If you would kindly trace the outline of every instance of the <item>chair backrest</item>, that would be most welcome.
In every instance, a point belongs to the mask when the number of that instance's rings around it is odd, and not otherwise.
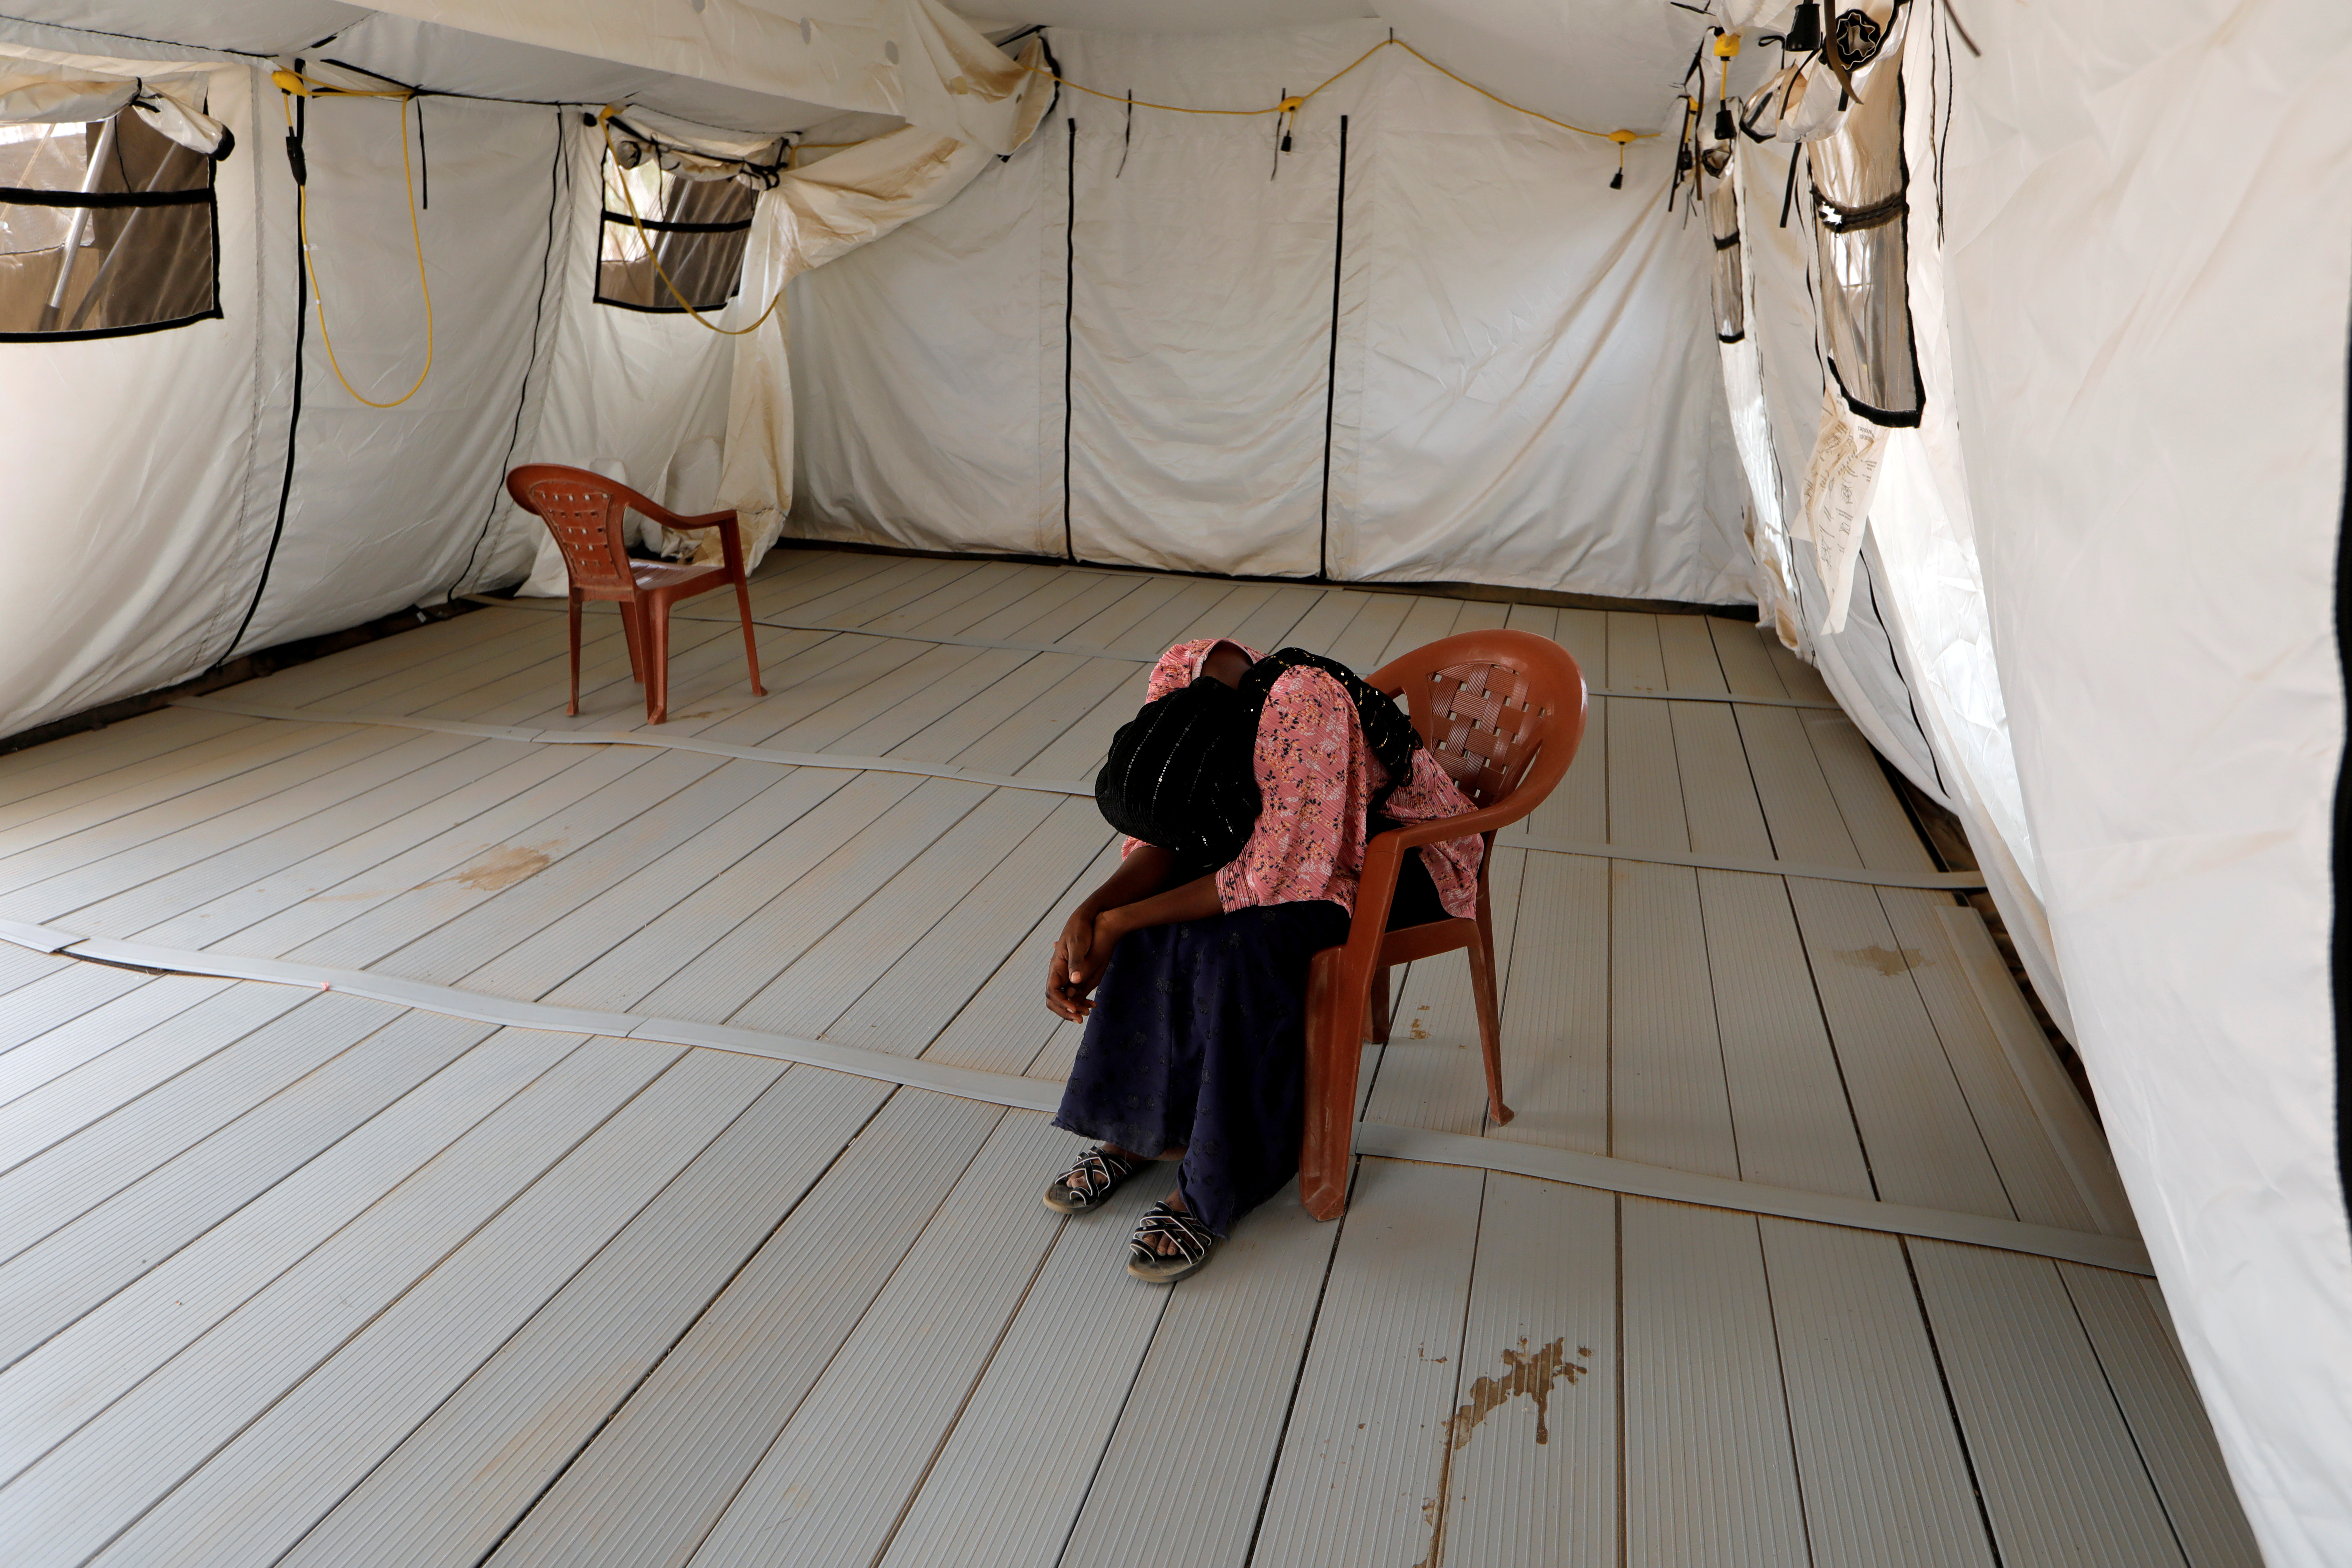
[[[1369,683],[1385,692],[1404,694],[1415,729],[1461,789],[1480,808],[1510,804],[1517,817],[1533,810],[1564,775],[1583,737],[1587,702],[1585,681],[1573,657],[1553,641],[1528,632],[1496,629],[1456,635],[1407,652],[1366,678]]]
[[[577,587],[635,591],[625,543],[625,513],[632,504],[647,505],[644,498],[624,485],[589,470],[552,464],[529,464],[512,470],[506,482],[517,505],[541,517],[558,542],[572,584]]]

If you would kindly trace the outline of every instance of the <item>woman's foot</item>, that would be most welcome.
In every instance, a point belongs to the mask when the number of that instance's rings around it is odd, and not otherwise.
[[[1150,1282],[1173,1284],[1203,1268],[1217,1240],[1207,1226],[1186,1210],[1180,1194],[1171,1194],[1170,1200],[1152,1205],[1139,1224],[1129,1244],[1129,1273]]]
[[[1066,1214],[1081,1214],[1101,1206],[1119,1185],[1148,1161],[1113,1144],[1106,1143],[1088,1150],[1067,1172],[1054,1180],[1045,1190],[1042,1200],[1049,1207]]]

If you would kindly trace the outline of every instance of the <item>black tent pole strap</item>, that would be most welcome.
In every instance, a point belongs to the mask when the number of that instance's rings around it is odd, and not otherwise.
[[[531,387],[531,371],[538,362],[545,305],[554,275],[553,258],[558,229],[557,217],[571,182],[562,126],[564,112],[560,106],[556,110],[555,147],[550,173],[550,195],[540,288],[535,303],[532,328],[507,447],[485,519],[462,570],[444,595],[445,602],[452,602],[474,571],[478,554],[499,514],[500,505],[507,494],[502,479],[512,465]]]
[[[297,266],[296,326],[285,463],[272,533],[252,596],[236,630],[223,649],[215,668],[233,657],[253,621],[267,587],[286,522],[297,457],[296,442],[303,399],[303,361],[309,308],[308,253],[298,232],[294,239]],[[307,97],[294,100],[295,126],[288,140],[289,164],[298,185],[307,177],[302,140],[307,131]],[[299,72],[303,63],[298,58],[294,68]]]
[[[2352,746],[2347,746],[2340,763],[2335,800],[2331,864],[2331,974],[2335,1042],[2336,1138],[2340,1193],[2352,1218],[2352,920],[2347,920],[2347,895],[2352,892]],[[2336,576],[2336,634],[2340,681],[2352,692],[2352,431],[2347,431],[2344,450],[2346,477]],[[2347,354],[2347,387],[2352,389],[2352,353]]]
[[[1330,487],[1336,404],[1336,375],[1345,232],[1345,187],[1347,175],[1349,116],[1339,116],[1339,167],[1336,200],[1332,304],[1327,380],[1326,427],[1323,458],[1317,580],[1328,581],[1328,546],[1329,527]]]
[[[1074,342],[1073,334],[1075,273],[1075,208],[1077,127],[1075,116],[1067,120],[1068,141],[1066,215],[1065,367],[1064,385],[1065,409],[1063,452],[1063,515],[1066,557],[1073,563],[1076,563],[1071,507],[1071,442],[1073,424],[1072,398]]]

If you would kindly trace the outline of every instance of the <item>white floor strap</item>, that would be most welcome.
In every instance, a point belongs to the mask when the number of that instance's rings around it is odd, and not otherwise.
[[[290,962],[76,935],[58,929],[0,920],[0,939],[38,952],[178,973],[278,984],[349,994],[418,1010],[506,1026],[583,1034],[721,1050],[794,1062],[988,1103],[1050,1113],[1060,1104],[1062,1083],[972,1069],[828,1042],[713,1025],[523,1002],[393,976]],[[2153,1276],[2144,1247],[2135,1238],[2107,1237],[1990,1217],[1795,1191],[1530,1144],[1364,1121],[1357,1130],[1355,1148],[1364,1154],[1504,1172],[1612,1192],[1886,1233],[1942,1239]]]
[[[543,730],[410,716],[280,707],[215,696],[174,699],[177,706],[277,721],[404,728],[540,744],[630,745],[671,749],[782,765],[899,773],[1084,797],[1095,795],[1093,781],[1002,774],[887,757],[788,751],[707,741],[690,735],[651,731],[583,731]],[[1497,839],[1501,846],[1547,852],[1879,886],[1948,890],[1978,890],[1987,885],[1979,873],[1883,871],[1805,863],[1727,858],[1537,837],[1507,832]]]

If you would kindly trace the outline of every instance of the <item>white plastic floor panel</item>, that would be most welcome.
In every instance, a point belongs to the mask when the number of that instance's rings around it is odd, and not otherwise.
[[[1509,1124],[1489,1125],[1465,959],[1450,954],[1398,971],[1392,1042],[1364,1056],[1373,1119],[1521,1155],[1522,1171],[1365,1157],[1344,1219],[1318,1226],[1286,1194],[1242,1223],[1201,1278],[1165,1290],[1123,1272],[1127,1229],[1171,1175],[1150,1170],[1099,1214],[1064,1220],[1036,1200],[1079,1144],[1040,1114],[774,1060],[719,1031],[702,1048],[495,1026],[291,984],[142,973],[0,943],[0,1551],[14,1563],[1141,1565],[1846,1568],[2253,1568],[2255,1555],[2151,1281],[2048,1258],[1624,1194],[1525,1173],[1528,1144],[1780,1188],[2129,1237],[2130,1216],[2101,1139],[1973,911],[1947,893],[1505,847],[1493,874]],[[429,982],[403,1005],[523,1004],[823,1039],[892,1059],[1056,1080],[1083,1037],[1041,1005],[1046,951],[1117,852],[1090,800],[984,784],[685,752],[168,710],[0,758],[0,916],[88,936]],[[1807,669],[1738,623],[1343,588],[815,550],[774,552],[753,592],[768,697],[750,695],[730,605],[677,617],[669,736],[1048,778],[1088,775],[1166,644],[1196,636],[1318,648],[1366,669],[1449,632],[1510,625],[1559,639],[1599,690],[1582,756],[1528,831],[1566,843],[1910,875],[1937,868],[1868,752]],[[564,616],[540,605],[485,609],[283,671],[229,694],[270,705],[565,731],[644,726],[615,616],[585,616],[582,714],[565,717]]]

